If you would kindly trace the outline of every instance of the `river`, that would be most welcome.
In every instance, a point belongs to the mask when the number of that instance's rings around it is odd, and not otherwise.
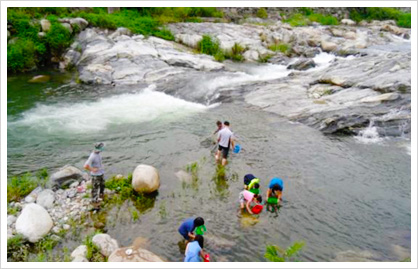
[[[411,218],[411,169],[410,140],[402,137],[394,138],[376,137],[372,129],[365,135],[357,137],[325,135],[317,130],[288,120],[245,103],[242,99],[233,97],[215,101],[209,99],[199,102],[186,101],[183,93],[161,92],[160,85],[108,86],[90,86],[75,84],[73,74],[46,70],[39,73],[13,76],[8,76],[8,135],[7,168],[9,176],[38,170],[45,167],[51,172],[69,163],[81,169],[95,141],[104,141],[106,145],[103,157],[107,178],[116,174],[129,174],[140,163],[151,164],[160,170],[161,185],[156,200],[136,221],[131,220],[129,211],[110,212],[108,218],[115,224],[107,227],[108,233],[123,246],[129,246],[137,236],[149,239],[148,249],[169,261],[181,261],[183,257],[178,246],[181,238],[176,230],[182,221],[191,216],[202,216],[206,222],[206,247],[213,261],[265,261],[264,254],[267,243],[287,247],[295,241],[304,241],[306,245],[301,252],[301,261],[332,261],[338,253],[350,250],[357,252],[370,251],[378,261],[400,260],[395,249],[400,246],[410,252]],[[284,181],[283,206],[275,213],[265,211],[257,218],[238,214],[238,195],[243,186],[242,179],[246,173],[252,173],[261,179],[261,193],[265,192],[271,177],[281,177]],[[234,79],[218,79],[212,74],[194,79],[195,89],[187,89],[190,94],[200,89],[204,91],[219,87],[256,80],[277,79],[288,74],[284,67],[271,65],[255,66],[238,65],[231,67],[240,72]],[[216,128],[216,120],[228,120],[242,148],[240,153],[231,155],[225,180],[217,178],[212,149],[211,134]],[[198,179],[196,184],[182,183],[175,174],[193,162],[198,162]],[[31,84],[27,82],[31,77],[41,73],[51,75],[51,81],[41,84]],[[78,245],[69,241],[70,247]]]

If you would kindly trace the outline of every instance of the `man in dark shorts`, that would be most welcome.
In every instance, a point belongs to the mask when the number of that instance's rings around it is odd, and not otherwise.
[[[104,192],[104,169],[102,163],[102,158],[100,154],[104,148],[104,143],[99,142],[95,144],[95,148],[89,157],[84,166],[85,169],[90,171],[92,182],[92,210],[99,210],[100,206],[100,202],[103,200]]]
[[[233,134],[231,130],[229,128],[230,123],[227,121],[224,122],[224,126],[218,133],[218,150],[215,156],[216,162],[219,162],[221,154],[222,154],[222,161],[221,163],[224,167],[227,163],[227,159],[230,147],[234,148]]]

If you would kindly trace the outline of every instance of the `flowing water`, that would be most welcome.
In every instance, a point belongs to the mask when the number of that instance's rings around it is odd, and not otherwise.
[[[398,260],[394,248],[401,246],[410,251],[411,209],[410,205],[411,191],[410,140],[401,138],[384,139],[377,137],[371,126],[362,133],[363,138],[327,136],[316,130],[253,107],[237,99],[209,105],[211,99],[198,103],[164,93],[155,85],[140,85],[120,87],[82,86],[71,82],[71,74],[60,74],[45,70],[53,79],[45,84],[27,84],[32,74],[8,77],[8,175],[14,175],[46,167],[51,171],[69,163],[81,169],[95,141],[106,142],[103,158],[107,177],[116,174],[129,174],[140,163],[151,164],[160,170],[161,186],[154,202],[134,222],[128,210],[108,213],[108,233],[123,246],[131,245],[137,236],[147,238],[149,250],[170,261],[181,261],[183,257],[177,228],[184,219],[193,216],[203,216],[208,230],[205,234],[206,248],[213,261],[264,261],[265,245],[270,244],[286,247],[295,241],[305,241],[306,245],[301,252],[303,261],[330,261],[339,253],[347,250],[372,252],[377,260]],[[274,213],[265,211],[257,217],[238,214],[238,195],[243,186],[242,179],[246,173],[252,173],[261,178],[261,193],[265,192],[271,177],[281,177],[284,181],[284,202],[279,211]],[[284,67],[272,65],[255,66],[235,66],[235,76],[220,74],[217,80],[211,73],[197,79],[200,84],[213,91],[225,86],[279,78],[288,74]],[[231,155],[224,180],[216,175],[211,134],[216,128],[216,120],[228,120],[242,148],[240,153]],[[188,185],[176,178],[176,173],[194,161],[198,163],[198,181]],[[329,62],[323,56],[317,61]],[[82,242],[72,243],[74,247]]]

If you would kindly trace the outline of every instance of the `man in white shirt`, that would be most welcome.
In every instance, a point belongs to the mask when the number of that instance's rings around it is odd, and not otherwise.
[[[221,163],[224,167],[227,163],[227,159],[230,147],[234,148],[233,134],[231,130],[229,128],[230,123],[227,121],[224,122],[224,126],[218,133],[218,150],[216,154],[215,155],[216,162],[219,162],[221,154],[222,154],[222,161]]]
[[[104,169],[102,163],[102,158],[100,154],[104,148],[104,143],[100,142],[95,144],[95,149],[90,155],[84,166],[85,169],[90,171],[91,176],[92,180],[92,203],[94,211],[99,209],[100,200],[103,200],[104,192]]]

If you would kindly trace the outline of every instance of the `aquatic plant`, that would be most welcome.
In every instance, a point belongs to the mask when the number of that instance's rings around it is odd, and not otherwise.
[[[305,243],[303,242],[294,242],[293,244],[286,249],[284,249],[278,246],[272,245],[267,245],[266,248],[265,257],[268,261],[275,262],[276,262],[298,261],[293,258],[298,255],[301,249],[304,247]]]

